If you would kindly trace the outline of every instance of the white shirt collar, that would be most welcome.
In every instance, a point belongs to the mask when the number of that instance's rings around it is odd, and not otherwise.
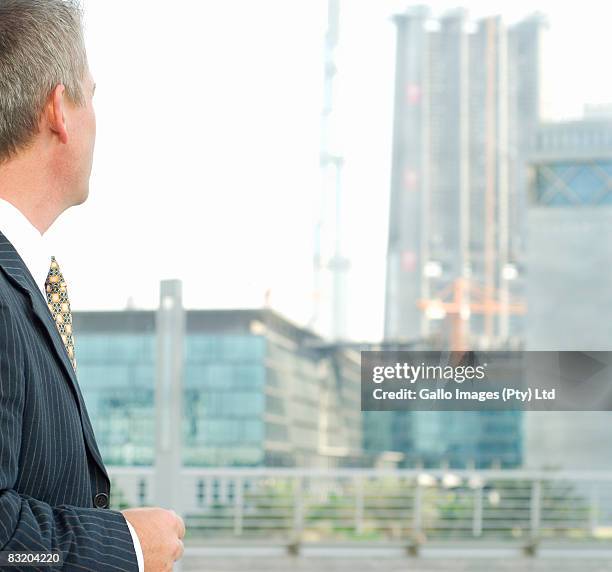
[[[16,207],[7,201],[0,198],[0,230],[16,250],[30,272],[45,299],[45,284],[51,261],[48,242],[45,238]]]

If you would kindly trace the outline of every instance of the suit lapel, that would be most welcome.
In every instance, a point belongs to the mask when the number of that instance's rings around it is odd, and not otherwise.
[[[0,266],[16,286],[20,288],[28,294],[34,312],[44,327],[52,343],[56,356],[61,363],[78,405],[85,440],[92,456],[102,472],[108,477],[95,437],[75,373],[60,335],[44,298],[25,264],[12,245],[0,231]]]

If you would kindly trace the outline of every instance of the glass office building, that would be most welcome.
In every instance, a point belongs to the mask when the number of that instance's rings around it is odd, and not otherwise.
[[[187,466],[299,466],[312,467],[363,465],[359,354],[351,350],[326,346],[312,333],[296,326],[271,310],[252,310],[186,311],[186,334],[184,347],[183,460]],[[156,355],[156,311],[127,310],[115,312],[75,312],[74,318],[80,382],[104,460],[110,465],[150,465],[154,462]]]
[[[395,449],[405,452],[405,465],[410,466],[422,466],[426,468],[436,468],[447,467],[460,469],[471,468],[515,468],[522,464],[522,411],[423,411],[397,415],[395,421]]]
[[[465,469],[516,468],[523,464],[524,453],[523,438],[524,434],[523,425],[524,412],[518,410],[445,411],[370,411],[364,413],[364,448],[367,453],[380,453],[386,450],[401,454],[400,467],[438,469],[442,468]],[[491,357],[496,365],[488,364],[488,379],[523,379],[523,366],[522,353],[514,351],[490,350],[486,355]],[[417,344],[387,344],[387,348],[396,351],[441,351],[428,342]]]
[[[401,466],[408,468],[422,467],[435,469],[444,468],[466,469],[473,468],[515,468],[521,466],[523,461],[523,411],[390,411],[380,412],[365,412],[364,425],[364,449],[373,453],[391,449],[402,454]]]
[[[528,215],[529,244],[527,294],[526,349],[532,350],[577,351],[609,351],[612,337],[612,321],[608,318],[612,282],[612,119],[608,110],[604,115],[590,114],[581,120],[543,124],[538,130],[534,154],[530,162],[530,205]],[[525,465],[532,469],[607,470],[612,469],[612,442],[604,437],[612,421],[612,411],[532,411],[525,414]]]

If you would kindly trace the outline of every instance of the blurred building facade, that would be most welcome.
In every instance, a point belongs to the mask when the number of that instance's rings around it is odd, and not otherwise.
[[[523,465],[523,411],[489,411],[372,411],[364,413],[364,446],[367,452],[375,453],[386,450],[395,451],[402,454],[401,465],[407,468],[445,468],[466,469],[515,468]],[[523,377],[521,352],[490,352],[495,354],[495,363],[499,364],[499,375],[516,379]],[[488,372],[492,378],[496,378],[496,370],[489,366]],[[420,349],[412,346],[399,349],[408,350]],[[431,348],[423,346],[427,351]]]
[[[610,266],[612,252],[612,120],[592,119],[543,124],[537,134],[535,148],[530,164],[530,206],[528,214],[528,273],[527,290],[529,311],[527,321],[526,344],[531,349],[609,350],[612,337],[612,323],[601,317],[608,301],[612,277]]]
[[[432,348],[521,348],[524,317],[517,307],[524,296],[524,276],[527,172],[526,162],[542,112],[541,64],[544,18],[538,14],[509,27],[497,16],[473,22],[462,8],[434,20],[428,7],[413,7],[396,17],[397,33],[394,124],[385,309],[385,338],[389,341],[418,341]],[[384,419],[373,413],[367,422],[389,427],[391,448],[403,452],[407,463],[441,466],[514,467],[522,465],[522,412],[392,412]]]
[[[393,450],[402,454],[401,466],[408,468],[423,468],[438,469],[442,468],[465,469],[517,468],[523,464],[522,411],[488,411],[468,412],[441,411],[395,412],[365,412],[365,449],[374,453],[383,450]]]
[[[442,313],[425,311],[418,301],[441,299],[453,294],[453,283],[459,279],[468,284],[463,296],[466,304],[479,298],[501,303],[522,294],[522,272],[526,177],[525,160],[541,114],[540,60],[544,20],[539,14],[508,28],[498,16],[471,23],[464,10],[456,10],[435,21],[426,7],[415,7],[396,17],[397,37],[395,102],[385,321],[385,335],[388,339],[405,340],[435,336],[444,338],[451,329]],[[522,318],[507,311],[478,313],[467,306],[461,317],[470,339],[494,345],[520,333]]]
[[[270,466],[337,467],[365,464],[362,448],[362,421],[360,407],[360,371],[359,354],[349,349],[322,346],[320,339],[309,331],[296,326],[271,310],[187,311],[184,359],[183,463],[188,466]],[[154,459],[155,439],[155,385],[156,311],[128,310],[116,312],[74,312],[74,324],[78,334],[79,377],[103,456],[109,465],[151,465]]]
[[[527,290],[526,350],[573,350],[586,351],[609,350],[612,337],[612,321],[606,318],[612,287],[612,117],[597,114],[592,109],[583,120],[542,124],[537,132],[530,167],[528,226]],[[612,422],[612,412],[529,412],[525,414],[525,463],[529,468],[612,469],[612,443],[603,437]]]

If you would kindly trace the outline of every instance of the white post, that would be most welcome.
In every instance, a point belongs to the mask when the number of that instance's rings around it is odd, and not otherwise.
[[[599,496],[599,488],[597,482],[592,484],[590,499],[589,515],[590,531],[591,535],[594,536],[596,532],[598,525],[598,507],[601,507]]]
[[[482,535],[483,513],[483,492],[481,486],[477,486],[474,491],[474,503],[473,526],[473,537],[479,537]]]
[[[157,365],[155,401],[156,405],[156,420],[155,481],[154,495],[155,503],[163,508],[175,510],[180,516],[184,513],[181,480],[182,456],[182,433],[183,353],[185,330],[185,316],[182,304],[182,283],[177,280],[161,281],[160,294],[160,304],[157,314]],[[178,561],[174,567],[174,572],[179,572],[182,564]]]
[[[354,477],[355,495],[356,495],[355,502],[355,528],[356,534],[361,535],[363,532],[364,526],[364,481],[361,476]]]
[[[295,542],[301,542],[302,532],[303,534],[304,518],[304,508],[303,503],[304,485],[303,478],[299,476],[294,479],[294,538]]]
[[[539,480],[535,480],[532,485],[531,504],[531,534],[532,538],[537,540],[539,534],[541,514],[541,483]]]
[[[234,535],[238,536],[242,535],[243,529],[243,515],[244,511],[243,486],[243,480],[239,477],[234,480]]]
[[[421,535],[422,527],[422,514],[423,490],[421,485],[417,483],[416,485],[414,497],[413,520],[413,525],[414,537],[416,541],[419,541]]]

